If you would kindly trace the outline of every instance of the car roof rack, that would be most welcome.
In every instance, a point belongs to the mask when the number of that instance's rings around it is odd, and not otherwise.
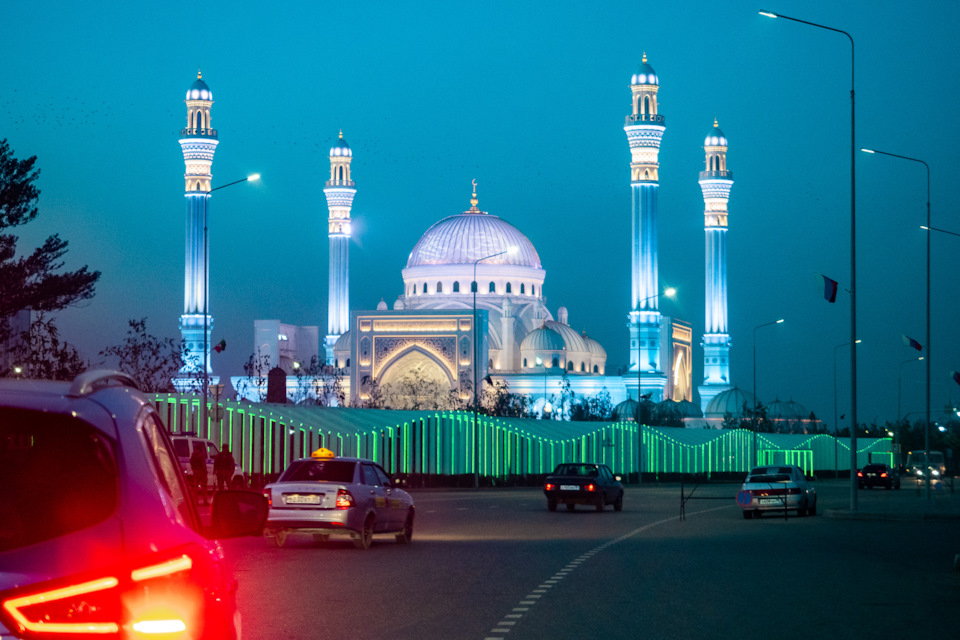
[[[68,397],[82,397],[107,387],[126,386],[138,389],[136,381],[129,375],[120,371],[110,370],[92,370],[80,374],[73,380],[67,393]]]

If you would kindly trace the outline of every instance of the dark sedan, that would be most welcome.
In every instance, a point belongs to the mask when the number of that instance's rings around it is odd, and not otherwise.
[[[884,464],[869,464],[857,472],[859,488],[871,488],[877,486],[881,486],[887,489],[900,489],[900,477],[896,470]]]
[[[597,511],[603,511],[607,504],[613,504],[615,511],[622,511],[624,490],[619,476],[614,475],[607,465],[590,463],[565,463],[557,466],[553,473],[545,479],[544,491],[549,511],[556,511],[558,504],[564,503],[569,511],[573,511],[577,504],[594,505]]]

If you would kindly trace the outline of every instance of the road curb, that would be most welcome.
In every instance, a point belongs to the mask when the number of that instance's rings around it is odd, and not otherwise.
[[[904,521],[939,521],[960,520],[960,513],[934,512],[923,511],[913,512],[881,512],[855,511],[839,509],[829,509],[824,511],[824,516],[828,518],[852,520]]]

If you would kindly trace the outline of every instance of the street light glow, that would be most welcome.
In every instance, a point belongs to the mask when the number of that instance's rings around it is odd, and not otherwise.
[[[760,15],[771,18],[779,18],[778,14],[764,10],[760,10],[759,13]]]
[[[867,153],[874,154],[877,152],[876,151],[872,149],[862,148],[861,147],[861,151]]]
[[[250,174],[247,178],[248,181],[257,181],[260,179],[261,175],[258,173],[252,173],[254,174]]]

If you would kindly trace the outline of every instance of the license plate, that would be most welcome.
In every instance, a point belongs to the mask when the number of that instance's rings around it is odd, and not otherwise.
[[[578,491],[580,490],[580,486],[578,485],[560,485],[560,490],[565,491]]]
[[[760,505],[784,504],[782,500],[775,498],[763,498],[758,500]]]
[[[321,504],[322,495],[312,494],[303,495],[297,494],[290,495],[285,495],[284,500],[285,504]]]

